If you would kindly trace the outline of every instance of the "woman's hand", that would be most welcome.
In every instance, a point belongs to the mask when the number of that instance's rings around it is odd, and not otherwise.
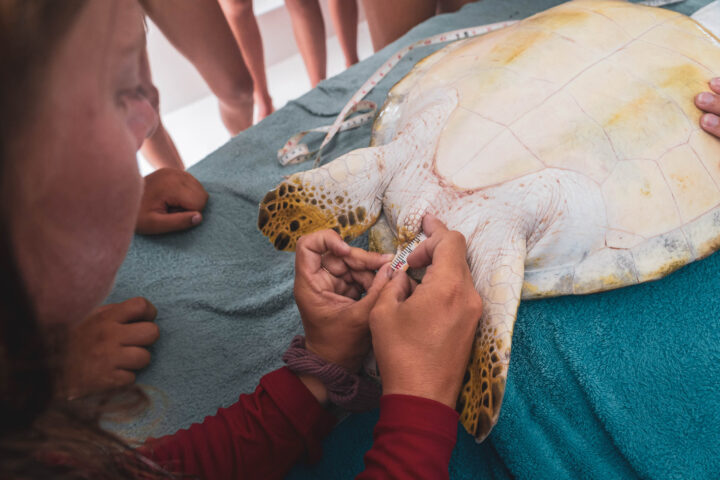
[[[410,268],[428,267],[421,283],[413,289],[411,281],[404,272],[397,272],[385,287],[370,314],[370,325],[374,352],[382,379],[384,394],[406,394],[432,399],[455,408],[478,322],[482,312],[482,301],[475,289],[466,259],[466,243],[462,234],[449,230],[435,217],[427,215],[423,220],[423,229],[428,237],[408,258]]]
[[[79,397],[99,392],[107,389],[132,384],[135,379],[134,371],[146,367],[150,361],[150,354],[146,347],[155,342],[159,335],[159,329],[153,321],[158,311],[147,299],[136,297],[117,304],[110,304],[99,307],[81,323],[72,327],[69,333],[66,356],[64,360],[59,394],[69,398]]]
[[[716,137],[720,137],[720,77],[716,77],[709,82],[710,92],[702,92],[695,97],[695,103],[698,108],[706,112],[700,119],[700,124],[703,129]]]
[[[187,229],[198,225],[202,220],[201,212],[204,208],[208,199],[208,194],[198,180],[188,173],[180,170],[169,168],[161,168],[145,177],[145,187],[136,224],[136,232],[142,234],[160,234]]]
[[[379,295],[382,288],[389,280],[389,263],[393,255],[383,255],[351,247],[345,243],[337,233],[331,230],[324,230],[300,237],[297,244],[294,295],[301,315],[306,337],[306,348],[329,362],[335,363],[352,372],[358,372],[370,348],[368,321],[369,313]]]

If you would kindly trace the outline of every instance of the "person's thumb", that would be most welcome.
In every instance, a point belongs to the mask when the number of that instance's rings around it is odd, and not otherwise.
[[[391,280],[391,276],[392,270],[389,262],[387,263],[378,270],[373,279],[371,284],[367,290],[365,296],[358,301],[357,304],[368,311],[374,306],[384,288]]]
[[[191,228],[199,224],[202,220],[202,216],[200,212],[194,211],[183,211],[185,212],[170,213],[152,212],[145,216],[145,218],[138,221],[136,228],[136,232],[142,234],[160,234],[183,230]]]
[[[411,283],[407,274],[403,271],[399,271],[393,272],[391,268],[387,267],[388,268],[386,276],[389,277],[392,273],[392,278],[384,284],[375,303],[377,304],[390,305],[396,305],[402,302],[410,296],[411,292]],[[380,276],[380,272],[376,275],[376,276]]]

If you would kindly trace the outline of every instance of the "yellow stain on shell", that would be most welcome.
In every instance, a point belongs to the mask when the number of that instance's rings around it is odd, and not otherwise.
[[[525,31],[521,30],[516,33],[511,42],[501,42],[494,46],[490,52],[490,59],[502,65],[508,65],[523,55],[536,44],[548,38],[550,34],[542,31],[532,30]]]
[[[695,251],[697,252],[697,260],[704,258],[717,251],[720,250],[720,237],[716,237],[709,240],[695,247]]]
[[[587,20],[592,13],[584,11],[572,10],[562,11],[558,9],[553,9],[552,11],[545,14],[540,14],[530,18],[525,21],[525,25],[535,25],[540,26],[552,31],[561,31],[564,27],[580,25]]]
[[[661,87],[688,93],[689,102],[692,102],[693,94],[698,92],[690,89],[694,83],[706,85],[708,79],[708,72],[702,70],[698,67],[690,63],[682,64],[662,69],[659,73],[658,85]]]
[[[654,91],[647,90],[645,93],[624,104],[609,118],[603,122],[605,127],[630,122],[636,122],[638,112],[645,109],[652,104],[657,95]]]
[[[687,175],[678,175],[674,174],[669,177],[673,180],[673,181],[678,187],[679,188],[683,190],[687,190],[691,185],[691,181],[688,177]]]
[[[534,296],[540,294],[541,290],[535,285],[528,282],[524,282],[523,285],[523,290],[528,293]]]
[[[619,277],[613,274],[609,274],[604,276],[599,279],[604,288],[611,289],[619,287],[625,284]]]
[[[666,89],[670,95],[678,104],[683,111],[689,116],[693,125],[697,124],[702,113],[694,104],[694,98],[697,93],[706,89],[711,76],[709,72],[689,63],[679,65],[661,69],[658,73],[658,84],[662,89]]]
[[[644,196],[646,196],[646,197],[651,195],[651,188],[649,183],[647,182],[646,181],[640,189],[640,193]]]
[[[643,274],[642,281],[646,281],[651,280],[662,278],[684,266],[687,265],[688,261],[681,259],[677,259],[668,262],[659,267],[657,270]]]

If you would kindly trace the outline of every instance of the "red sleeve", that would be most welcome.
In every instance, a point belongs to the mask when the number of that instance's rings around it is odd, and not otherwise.
[[[208,417],[200,424],[194,424],[188,429],[157,439],[150,439],[142,448],[142,453],[171,472],[195,475],[205,480],[239,478],[281,479],[297,461],[303,458],[311,462],[317,461],[321,454],[321,440],[331,431],[336,419],[324,409],[296,376],[285,367],[265,375],[253,395],[242,395],[238,402],[227,408],[219,409],[215,416]]]
[[[436,480],[449,478],[449,465],[451,454],[456,442],[458,419],[457,412],[445,405],[435,401],[418,397],[403,395],[386,395],[381,398],[380,417],[374,429],[374,444],[365,456],[365,470],[355,479],[366,480],[391,479],[429,479]]]

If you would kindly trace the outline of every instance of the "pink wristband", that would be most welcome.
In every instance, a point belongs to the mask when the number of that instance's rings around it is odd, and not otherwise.
[[[348,411],[357,412],[363,411],[378,407],[382,391],[380,385],[371,378],[351,373],[339,365],[327,362],[317,355],[305,349],[305,338],[299,335],[294,337],[288,349],[283,355],[282,360],[292,372],[298,375],[310,375],[320,380],[327,387],[329,401]]]

